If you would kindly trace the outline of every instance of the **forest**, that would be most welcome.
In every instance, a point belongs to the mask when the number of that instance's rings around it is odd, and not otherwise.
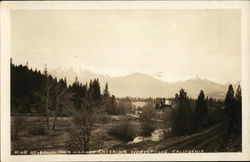
[[[42,71],[30,68],[27,63],[26,65],[16,65],[11,62],[11,154],[37,154],[41,152],[45,153],[87,154],[92,151],[109,150],[115,150],[119,151],[126,150],[128,154],[132,150],[142,150],[153,149],[157,151],[166,150],[189,150],[193,149],[202,150],[206,152],[236,152],[241,151],[242,123],[242,99],[241,88],[239,85],[236,89],[230,84],[223,100],[207,97],[202,89],[196,98],[190,98],[185,90],[181,89],[170,99],[172,107],[160,109],[155,108],[156,98],[138,99],[131,97],[117,97],[109,92],[109,86],[113,86],[106,83],[105,87],[101,88],[98,78],[94,78],[87,83],[80,83],[76,76],[74,84],[67,84],[67,78],[56,78],[49,74],[47,68]],[[142,100],[147,102],[144,106],[134,107],[133,102]]]

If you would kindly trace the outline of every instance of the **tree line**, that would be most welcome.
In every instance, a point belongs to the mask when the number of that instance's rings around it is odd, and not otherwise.
[[[28,64],[24,65],[14,65],[11,61],[11,113],[13,116],[15,112],[20,113],[26,115],[28,114],[33,115],[44,115],[49,114],[50,116],[55,113],[61,116],[71,116],[73,112],[70,108],[80,109],[80,107],[88,101],[94,102],[95,104],[99,104],[111,99],[114,103],[115,96],[109,94],[108,83],[106,83],[105,87],[102,94],[100,84],[98,79],[94,79],[89,82],[84,84],[80,83],[76,77],[75,81],[72,85],[68,85],[66,78],[62,78],[58,79],[56,77],[52,77],[48,72],[46,67],[43,72],[36,69],[34,70],[28,67]]]
[[[75,125],[83,129],[82,131],[85,135],[85,139],[90,136],[91,127],[92,127],[95,114],[100,111],[111,111],[108,109],[115,109],[115,96],[110,94],[108,88],[108,84],[107,82],[102,94],[99,80],[95,79],[91,80],[87,83],[83,84],[78,81],[77,76],[73,85],[68,85],[66,78],[58,78],[51,76],[48,72],[46,67],[43,72],[36,69],[29,68],[28,63],[25,65],[17,65],[13,64],[11,59],[11,114],[14,118],[14,124],[15,130],[14,137],[17,137],[18,131],[22,122],[20,122],[21,116],[25,116],[27,115],[44,117],[46,125],[45,131],[48,132],[55,129],[58,116],[71,116]],[[84,147],[88,148],[88,144],[85,142]],[[37,133],[44,133],[40,131]]]
[[[175,108],[172,113],[172,131],[174,135],[186,135],[201,131],[201,130],[206,128],[210,125],[216,122],[210,118],[215,118],[217,114],[217,119],[216,123],[219,122],[225,123],[227,126],[227,135],[234,134],[241,135],[242,129],[242,102],[241,89],[240,85],[239,85],[235,94],[234,95],[234,90],[232,85],[230,84],[224,101],[218,100],[211,98],[205,97],[205,94],[203,90],[201,90],[196,100],[190,99],[184,89],[180,89],[179,94],[176,94],[174,100]]]

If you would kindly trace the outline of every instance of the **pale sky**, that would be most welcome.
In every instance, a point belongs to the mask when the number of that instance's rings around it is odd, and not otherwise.
[[[235,82],[241,79],[241,20],[240,10],[42,10],[38,11],[30,10],[17,10],[11,12],[11,56],[16,64],[25,64],[27,60],[32,68],[44,69],[45,63],[50,68],[55,68],[61,65],[66,66],[79,66],[84,69],[99,73],[108,74],[112,76],[126,75],[134,72],[138,72],[150,74],[152,73],[163,72],[167,74],[167,80],[172,81],[187,79],[198,75],[204,78],[210,79],[221,82]]]

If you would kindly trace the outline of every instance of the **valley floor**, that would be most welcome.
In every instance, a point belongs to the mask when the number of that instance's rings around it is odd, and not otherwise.
[[[127,116],[123,115],[115,115],[101,114],[101,116],[94,126],[90,143],[91,147],[91,150],[107,150],[126,151],[126,153],[153,151],[151,153],[177,153],[200,152],[220,152],[241,151],[241,139],[236,137],[232,138],[226,145],[224,140],[226,129],[223,124],[217,124],[199,133],[187,136],[183,136],[170,138],[166,138],[158,142],[150,141],[146,141],[133,144],[117,139],[109,134],[108,130],[117,125]],[[19,131],[16,139],[11,141],[11,152],[13,155],[28,154],[61,154],[82,153],[80,152],[70,152],[68,149],[68,145],[69,131],[73,125],[71,117],[58,117],[55,129],[44,135],[34,135],[30,131],[34,125],[38,125],[45,122],[44,117],[23,116],[18,119],[22,121],[22,127]],[[131,121],[136,129],[140,129],[141,124],[138,118],[134,118],[129,120]],[[162,121],[155,121],[154,125],[156,130],[164,127]],[[12,128],[13,130],[14,119],[12,116]],[[52,124],[53,117],[50,118]]]

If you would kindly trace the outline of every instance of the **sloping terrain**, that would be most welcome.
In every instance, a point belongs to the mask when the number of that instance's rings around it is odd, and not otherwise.
[[[180,153],[180,152],[184,153],[197,151],[198,152],[217,152],[223,143],[223,139],[225,135],[226,131],[225,126],[222,124],[218,124],[200,133],[198,133],[188,136],[183,136],[166,139],[163,140],[158,142],[148,141],[143,142],[135,144],[127,145],[117,145],[111,148],[111,149],[120,150],[128,150],[128,152],[147,150],[153,150],[156,152],[158,152]]]
[[[227,85],[214,82],[206,79],[202,79],[198,77],[187,80],[170,83],[161,80],[154,77],[150,75],[139,73],[134,73],[129,75],[117,77],[112,77],[107,75],[99,74],[94,73],[86,70],[81,69],[80,67],[76,68],[71,67],[65,68],[60,67],[56,69],[50,70],[50,73],[58,78],[62,78],[66,77],[69,84],[72,84],[75,80],[76,76],[80,82],[85,83],[90,81],[91,79],[98,78],[100,82],[102,89],[107,81],[109,85],[109,89],[111,93],[118,97],[123,97],[127,96],[136,97],[173,97],[181,88],[185,89],[190,97],[196,98],[201,89],[203,90],[208,97],[224,99],[227,88]]]

